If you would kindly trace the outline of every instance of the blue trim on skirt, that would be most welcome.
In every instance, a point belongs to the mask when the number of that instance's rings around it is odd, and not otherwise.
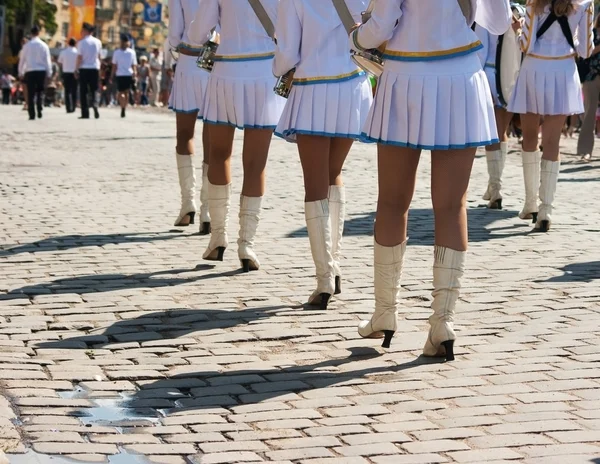
[[[250,125],[240,126],[230,122],[216,121],[206,120],[205,118],[204,123],[208,124],[217,125],[224,125],[233,127],[241,130],[248,129],[267,129],[274,130],[276,129],[276,125],[268,126],[264,126]]]
[[[376,139],[363,132],[360,139],[363,142],[368,142],[399,147],[424,150],[454,150],[471,148],[491,145],[499,143],[499,139],[494,139],[487,141],[474,142],[458,145],[446,145],[448,146],[436,145],[432,146],[428,145],[412,144],[405,142],[386,141],[381,139]]]
[[[345,134],[333,133],[314,131],[305,130],[287,129],[281,133],[276,131],[275,134],[277,136],[285,139],[290,136],[297,135],[309,135],[326,137],[337,138],[347,138],[356,140],[360,140],[361,136],[360,134]]]
[[[202,120],[203,120],[203,116],[199,115],[200,111],[199,109],[187,110],[180,110],[175,108],[171,106],[169,106],[168,109],[176,113],[183,114],[189,114],[198,113],[198,115],[197,119]]]

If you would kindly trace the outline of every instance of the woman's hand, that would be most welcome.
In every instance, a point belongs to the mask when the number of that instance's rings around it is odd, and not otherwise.
[[[513,17],[512,26],[513,31],[517,34],[519,34],[523,26],[524,22],[524,18],[520,18],[518,19]]]

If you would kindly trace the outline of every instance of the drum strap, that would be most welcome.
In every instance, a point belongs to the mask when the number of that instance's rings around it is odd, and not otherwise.
[[[355,25],[354,19],[347,5],[345,0],[331,0],[337,12],[339,17],[343,24],[348,34],[350,34]]]
[[[275,41],[276,41],[275,34],[275,28],[273,23],[271,19],[265,9],[260,0],[248,0],[248,1],[269,37]]]

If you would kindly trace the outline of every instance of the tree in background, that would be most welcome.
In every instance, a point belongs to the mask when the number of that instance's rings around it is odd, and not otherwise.
[[[11,62],[16,65],[17,57],[21,47],[21,39],[28,34],[32,24],[37,24],[45,30],[49,35],[53,35],[56,31],[58,27],[55,18],[57,9],[54,3],[50,0],[0,0],[0,4],[6,5],[6,19],[8,43],[12,56]],[[34,6],[32,18],[32,5]]]

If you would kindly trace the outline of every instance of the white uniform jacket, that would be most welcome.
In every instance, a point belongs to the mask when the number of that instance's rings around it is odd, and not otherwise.
[[[201,0],[169,0],[169,18],[168,43],[171,49],[183,48],[192,51],[200,51],[204,42],[209,39],[206,36],[205,40],[196,43],[197,45],[192,44],[189,34],[190,26],[200,6]]]
[[[348,34],[331,0],[280,0],[277,28],[276,26],[278,40],[277,51],[273,67],[274,74],[279,77],[292,69],[297,68],[294,75],[294,85],[301,85],[340,82],[364,74],[352,60],[348,48]],[[358,24],[361,20],[361,13],[367,6],[368,0],[345,0],[349,10]]]
[[[371,19],[351,35],[351,47],[357,50],[374,49],[387,41],[384,58],[388,60],[407,61],[425,61],[446,59],[476,52],[482,48],[482,43],[470,27],[474,21],[492,33],[499,35],[505,33],[511,25],[512,14],[508,0],[471,0],[472,16],[466,20],[457,0],[386,0],[376,3]]]
[[[523,52],[535,58],[548,59],[562,59],[577,55],[583,58],[588,58],[594,49],[593,35],[594,6],[592,0],[584,0],[577,3],[575,13],[570,15],[568,19],[573,36],[576,49],[574,50],[568,43],[558,22],[554,22],[546,32],[537,40],[537,32],[543,24],[550,12],[549,6],[542,15],[535,14],[533,0],[528,0],[526,8],[526,20],[520,40]]]
[[[214,62],[254,61],[258,60],[273,59],[275,52],[275,43],[268,35],[250,4],[247,0],[201,0],[201,10],[197,11],[192,23],[189,33],[190,40],[195,44],[203,44],[215,29],[220,30],[221,40]],[[277,18],[277,7],[280,0],[260,0],[271,20],[275,25]]]

